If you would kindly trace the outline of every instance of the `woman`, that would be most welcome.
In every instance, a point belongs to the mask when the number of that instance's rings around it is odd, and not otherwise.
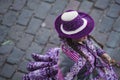
[[[92,18],[87,14],[80,12],[75,11],[73,10],[69,10],[57,17],[56,21],[55,22],[55,28],[62,42],[61,47],[59,48],[53,48],[48,51],[45,55],[40,55],[33,53],[32,57],[34,58],[35,62],[30,62],[28,65],[28,69],[30,72],[23,77],[23,80],[118,80],[117,76],[116,75],[111,66],[114,61],[111,58],[107,53],[98,46],[96,45],[94,41],[89,34],[93,30],[94,26],[94,22]]]

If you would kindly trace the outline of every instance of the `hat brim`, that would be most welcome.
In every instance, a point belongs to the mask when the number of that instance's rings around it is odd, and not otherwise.
[[[82,12],[78,12],[81,17],[81,18],[85,18],[87,21],[87,26],[81,31],[75,34],[70,34],[72,35],[65,34],[61,31],[60,27],[62,23],[61,16],[61,15],[57,17],[56,21],[55,22],[55,28],[57,31],[59,35],[59,36],[69,38],[75,39],[79,39],[90,34],[94,28],[94,20],[87,14]]]

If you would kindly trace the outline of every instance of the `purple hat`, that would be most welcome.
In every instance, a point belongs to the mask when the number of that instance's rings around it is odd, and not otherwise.
[[[94,26],[94,21],[89,15],[82,12],[78,12],[73,10],[68,10],[70,11],[67,11],[59,16],[57,18],[55,22],[55,28],[57,31],[59,35],[59,36],[69,38],[78,39],[83,37],[87,35],[89,35],[89,33],[93,30]]]

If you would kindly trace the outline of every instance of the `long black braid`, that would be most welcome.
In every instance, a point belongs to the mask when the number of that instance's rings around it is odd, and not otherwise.
[[[60,37],[61,40],[66,41],[69,46],[74,50],[77,52],[88,61],[88,57],[79,49],[78,50],[78,45],[77,47],[78,43],[74,41],[70,38],[68,38]],[[104,46],[96,40],[93,36],[89,35],[88,36],[87,35],[88,39],[91,39],[94,40],[102,49]]]
[[[77,52],[87,60],[88,60],[87,56],[79,49],[78,50],[77,44],[78,46],[78,43],[69,38],[66,39],[68,45],[74,50]]]
[[[60,37],[60,39],[66,41],[69,46],[78,53],[82,56],[87,60],[88,60],[88,58],[80,49],[79,50],[77,46],[78,44],[78,43],[74,41],[70,38],[66,38]]]

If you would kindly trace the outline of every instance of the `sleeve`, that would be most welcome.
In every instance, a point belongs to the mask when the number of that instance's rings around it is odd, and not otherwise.
[[[33,52],[32,56],[35,61],[29,62],[27,67],[30,72],[29,72],[23,76],[23,80],[36,80],[40,79],[45,80],[54,80],[51,78],[56,78],[56,76],[58,72],[58,64],[57,66],[58,60],[59,48],[54,48],[50,49],[49,51],[47,51],[45,55],[42,55],[34,53]]]
[[[107,52],[105,51],[101,48],[100,47],[96,47],[96,51],[98,56],[100,56],[105,53]]]

